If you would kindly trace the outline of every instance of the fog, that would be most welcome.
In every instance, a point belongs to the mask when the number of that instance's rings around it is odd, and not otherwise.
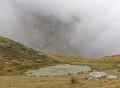
[[[22,17],[26,15],[27,18],[27,15],[30,19],[34,18],[28,14],[30,13],[31,14],[32,13],[45,16],[53,16],[57,19],[59,19],[64,23],[68,23],[72,24],[72,26],[70,30],[71,32],[61,35],[65,38],[63,39],[69,40],[68,43],[74,47],[79,53],[78,55],[94,57],[101,57],[111,55],[120,54],[120,5],[120,1],[118,0],[0,0],[0,35],[13,39],[29,46],[32,41],[28,41],[28,39],[30,40],[35,37],[35,38],[39,37],[40,41],[44,41],[43,37],[43,33],[41,32],[40,31],[38,35],[30,35],[32,34],[29,30],[25,29],[25,28],[21,22]],[[30,25],[28,29],[32,29]],[[34,41],[34,47],[36,44],[35,43]],[[69,39],[67,39],[68,37],[69,35]]]

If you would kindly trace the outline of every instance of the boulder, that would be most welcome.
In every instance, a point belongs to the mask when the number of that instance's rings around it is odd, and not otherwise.
[[[114,75],[108,75],[107,78],[110,79],[117,79],[118,77]]]
[[[101,78],[108,75],[104,72],[91,72],[93,73],[89,73],[88,78],[89,79],[96,79]]]

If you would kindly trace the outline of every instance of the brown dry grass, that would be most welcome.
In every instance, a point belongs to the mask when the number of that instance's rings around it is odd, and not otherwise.
[[[78,79],[78,82],[76,84],[72,84],[71,81],[71,77],[73,76],[62,76],[46,77],[48,76],[44,77],[34,77],[18,76],[12,76],[0,77],[0,88],[120,88],[120,79],[117,79],[109,80],[105,78],[97,80],[87,80],[85,77],[87,76],[83,74],[80,75],[76,75]]]

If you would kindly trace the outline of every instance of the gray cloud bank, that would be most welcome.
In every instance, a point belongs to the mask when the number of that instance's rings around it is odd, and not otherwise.
[[[70,36],[69,43],[73,46],[77,48],[80,53],[81,51],[80,55],[83,55],[93,57],[99,57],[111,55],[116,54],[120,54],[120,5],[120,1],[118,0],[1,0],[0,3],[0,35],[9,37],[10,38],[17,40],[21,42],[23,41],[24,37],[26,31],[21,29],[23,28],[20,23],[22,23],[20,21],[22,18],[22,16],[27,15],[23,12],[27,11],[30,13],[35,13],[41,15],[48,16],[52,15],[59,19],[63,22],[74,22],[74,27],[69,34],[65,34],[69,36]],[[42,33],[38,35],[40,35],[42,41]],[[32,38],[31,35],[28,37]],[[78,21],[72,21],[74,20],[72,19],[76,20]],[[66,36],[64,37],[67,38]]]

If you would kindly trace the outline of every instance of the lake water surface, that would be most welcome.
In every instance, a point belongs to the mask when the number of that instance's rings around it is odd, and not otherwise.
[[[62,65],[48,66],[50,67],[41,68],[37,70],[30,70],[25,73],[29,76],[31,75],[40,76],[47,76],[45,75],[49,76],[60,75],[68,75],[68,73],[75,74],[79,72],[82,72],[91,71],[91,68],[88,66],[73,65],[68,64],[62,64]]]

